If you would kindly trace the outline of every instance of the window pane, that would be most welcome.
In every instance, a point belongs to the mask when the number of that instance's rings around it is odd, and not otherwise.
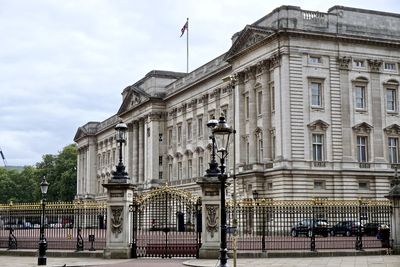
[[[313,134],[312,137],[313,147],[312,145],[313,151],[313,160],[316,161],[323,161],[323,135],[321,134]]]
[[[367,137],[363,136],[357,136],[357,156],[358,162],[367,162]]]
[[[322,102],[321,88],[321,84],[319,83],[311,83],[312,99],[312,105],[315,106],[321,106]]]
[[[389,158],[389,162],[392,163],[398,163],[398,138],[395,138],[391,137],[389,138],[388,139],[388,144]]]
[[[396,109],[396,90],[392,89],[387,89],[387,110],[390,111],[395,111]]]
[[[365,87],[361,86],[357,86],[355,87],[356,91],[356,108],[360,108],[361,109],[365,108]]]

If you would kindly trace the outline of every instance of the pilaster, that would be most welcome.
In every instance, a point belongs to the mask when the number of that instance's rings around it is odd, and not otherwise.
[[[219,254],[221,228],[220,227],[221,210],[220,203],[220,183],[217,178],[209,178],[203,177],[201,181],[198,182],[201,188],[202,196],[201,195],[202,201],[202,234],[201,238],[202,242],[202,245],[199,252],[199,258],[206,259],[214,259],[218,258]]]
[[[131,258],[131,250],[130,246],[132,233],[131,232],[131,228],[132,222],[129,210],[129,205],[133,202],[134,187],[132,184],[123,182],[115,181],[111,179],[108,184],[103,184],[103,186],[107,188],[108,195],[107,204],[107,222],[106,245],[103,256],[108,259],[113,258],[119,258],[124,259]]]

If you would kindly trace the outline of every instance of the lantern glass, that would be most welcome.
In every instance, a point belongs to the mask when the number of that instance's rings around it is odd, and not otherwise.
[[[46,193],[47,195],[47,192],[49,184],[47,181],[45,176],[44,175],[40,184],[41,193],[45,195]]]
[[[116,132],[116,140],[119,142],[124,142],[126,139],[126,132],[128,128],[126,124],[121,121],[121,122],[117,124],[115,128]]]
[[[217,151],[222,153],[222,157],[225,157],[228,151],[228,149],[230,142],[230,136],[233,131],[227,124],[224,117],[220,117],[220,119],[217,125],[213,130],[213,134],[214,134],[217,146]]]

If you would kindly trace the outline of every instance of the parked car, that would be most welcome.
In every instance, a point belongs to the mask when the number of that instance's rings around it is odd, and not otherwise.
[[[371,223],[366,223],[363,228],[364,228],[364,234],[368,236],[376,236],[378,232],[378,228],[380,227],[381,223],[378,223],[375,222]]]
[[[325,237],[326,237],[330,234],[331,229],[327,221],[328,220],[323,220],[319,219],[315,220],[311,219],[304,219],[296,224],[291,230],[291,234],[294,238],[300,235],[304,235],[308,237],[311,237],[314,232],[314,235],[321,235]]]
[[[350,237],[348,236],[356,235],[359,230],[360,222],[352,221],[343,221],[338,223],[332,227],[331,234],[332,236],[339,235],[345,236]]]

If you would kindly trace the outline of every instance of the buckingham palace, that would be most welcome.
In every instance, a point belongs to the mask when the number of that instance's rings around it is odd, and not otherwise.
[[[77,182],[77,199],[106,199],[105,185],[111,177],[118,159],[118,145],[115,139],[115,125],[122,120],[128,127],[128,138],[123,150],[124,162],[131,181],[140,192],[166,184],[197,193],[201,190],[197,182],[209,168],[211,145],[207,125],[210,119],[224,114],[228,124],[235,129],[232,148],[227,161],[228,182],[235,179],[237,195],[241,198],[252,198],[254,192],[268,198],[280,200],[323,198],[338,200],[365,198],[383,199],[389,191],[399,157],[400,117],[399,113],[400,53],[400,14],[337,6],[331,7],[326,13],[304,10],[295,6],[281,6],[235,33],[229,50],[214,58],[210,54],[210,61],[188,73],[159,70],[151,70],[143,78],[122,90],[122,102],[114,115],[100,122],[89,122],[78,128],[74,140],[78,147]],[[232,185],[227,193],[232,195]]]

